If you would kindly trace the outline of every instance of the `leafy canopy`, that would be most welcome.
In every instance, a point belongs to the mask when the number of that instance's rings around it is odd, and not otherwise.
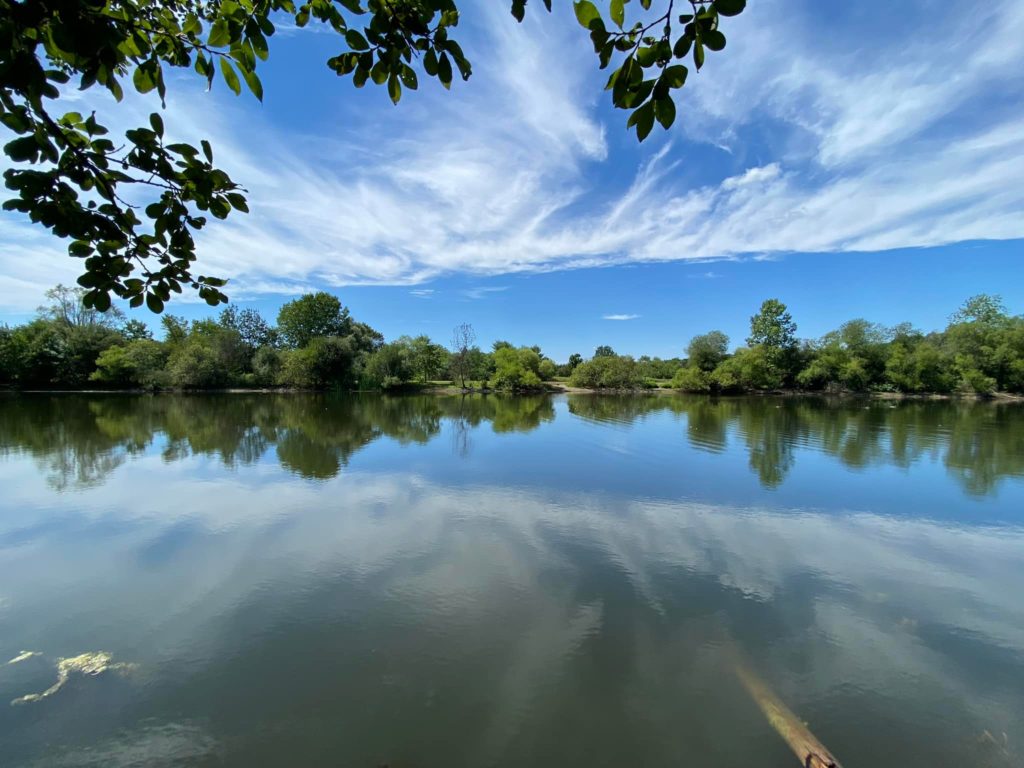
[[[159,314],[172,295],[188,287],[213,306],[226,301],[225,279],[198,273],[195,236],[209,221],[249,210],[243,189],[214,164],[213,147],[204,139],[198,147],[168,140],[160,113],[115,141],[95,114],[59,111],[58,104],[70,88],[104,88],[120,102],[127,86],[142,94],[154,91],[164,103],[170,69],[192,70],[210,86],[219,77],[237,95],[244,85],[259,100],[264,94],[257,67],[269,57],[269,40],[282,20],[303,27],[313,22],[337,34],[341,50],[326,65],[361,89],[368,81],[385,87],[396,105],[405,89],[416,90],[422,73],[450,89],[456,70],[465,81],[473,69],[452,33],[460,19],[453,0],[235,0],[0,0],[0,122],[16,136],[3,147],[13,165],[3,176],[13,194],[3,209],[17,211],[69,242],[69,255],[82,259],[86,308],[106,311],[113,295]],[[573,4],[576,18],[588,31],[602,69],[615,65],[607,84],[614,106],[632,111],[627,123],[643,141],[656,120],[667,129],[677,114],[672,93],[686,83],[689,58],[699,71],[707,53],[726,46],[719,20],[742,12],[746,0],[686,0],[689,12],[676,15],[673,0],[657,0],[664,11],[651,11],[652,0],[639,0],[627,23],[626,0],[611,0],[607,24],[593,2],[581,0]],[[512,0],[512,15],[523,20],[527,0]]]
[[[305,295],[283,305],[279,311],[277,320],[279,332],[287,344],[295,348],[307,347],[314,338],[330,336],[340,337],[349,334],[352,321],[347,310],[336,297],[324,291]]]
[[[763,302],[759,312],[750,318],[751,333],[746,342],[751,346],[762,345],[771,350],[779,350],[790,349],[796,345],[796,333],[797,327],[785,304],[777,299],[768,299]]]

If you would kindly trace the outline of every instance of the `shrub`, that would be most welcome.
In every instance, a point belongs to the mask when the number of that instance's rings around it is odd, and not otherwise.
[[[638,365],[630,356],[602,355],[580,364],[573,371],[570,377],[570,385],[578,387],[596,389],[636,389],[645,387],[646,383]]]
[[[495,368],[490,386],[497,390],[514,391],[534,390],[542,388],[542,382],[539,374],[540,360],[539,354],[530,348],[522,347],[517,349],[509,347],[500,347],[493,354]]]
[[[670,387],[687,392],[706,392],[710,390],[711,386],[710,375],[699,368],[687,366],[679,369],[672,378]]]

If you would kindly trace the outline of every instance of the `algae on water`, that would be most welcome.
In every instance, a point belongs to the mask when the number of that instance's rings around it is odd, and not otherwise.
[[[27,651],[23,650],[16,656],[7,662],[7,665],[15,664],[27,660],[36,656],[42,656],[41,652],[35,651]]]
[[[85,653],[70,658],[60,657],[57,662],[57,681],[43,692],[28,694],[15,699],[10,704],[17,705],[39,701],[56,693],[67,683],[71,676],[76,674],[81,675],[96,676],[106,672],[112,672],[120,674],[126,674],[137,668],[137,664],[122,662],[114,663],[112,654],[104,651]],[[15,663],[39,654],[35,652],[24,651],[8,663]]]

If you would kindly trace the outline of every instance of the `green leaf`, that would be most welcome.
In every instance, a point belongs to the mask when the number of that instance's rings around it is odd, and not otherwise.
[[[692,44],[692,38],[684,34],[677,40],[673,49],[673,55],[677,58],[684,58],[688,53]]]
[[[144,64],[136,68],[133,73],[133,85],[139,93],[146,93],[152,90],[156,87],[156,83],[150,72],[148,67]]]
[[[526,0],[513,0],[511,10],[513,17],[519,22],[523,21],[525,14]]]
[[[35,160],[38,156],[39,148],[34,135],[30,135],[11,141],[4,146],[4,151],[10,159],[19,162],[29,160]]]
[[[707,48],[713,51],[720,51],[724,49],[726,45],[726,39],[723,33],[717,30],[709,30],[702,33],[702,42]]]
[[[265,37],[261,33],[257,32],[249,37],[254,53],[262,60],[267,60],[269,53],[268,45]]]
[[[581,26],[590,30],[592,23],[596,20],[600,21],[600,14],[595,6],[588,0],[577,0],[574,4],[574,9],[576,17]]]
[[[662,77],[671,88],[681,88],[685,83],[688,72],[687,67],[683,65],[674,65],[666,68],[662,73]]]
[[[652,102],[648,102],[643,105],[634,111],[627,122],[627,127],[636,126],[638,140],[642,142],[649,134],[653,126],[655,116],[654,113],[654,106]]]
[[[712,5],[714,9],[723,16],[729,17],[738,15],[746,8],[746,0],[714,0]]]
[[[211,47],[222,47],[226,45],[230,42],[230,31],[226,19],[222,18],[218,18],[213,24],[206,44]]]
[[[370,76],[374,83],[378,85],[382,85],[387,81],[389,73],[387,67],[383,61],[378,61],[373,67],[370,72]]]
[[[418,86],[418,81],[416,73],[412,68],[406,65],[403,65],[400,75],[401,79],[403,85],[411,90],[416,90]]]
[[[249,209],[245,198],[242,194],[234,192],[236,193],[227,193],[226,197],[234,209],[247,213],[248,213]]]
[[[205,156],[208,162],[212,163],[213,157],[212,148],[208,140],[203,139],[201,142],[202,149]]]
[[[704,48],[701,42],[698,40],[695,44],[693,52],[693,58],[698,72],[703,65],[705,60]]]
[[[438,64],[438,76],[445,88],[450,88],[452,77],[452,70],[451,63],[447,55],[443,53],[440,58]]]
[[[164,133],[164,125],[161,116],[157,113],[151,113],[150,118],[150,123],[153,129],[158,136],[162,137]]]
[[[17,133],[22,133],[29,129],[29,123],[22,114],[11,112],[3,112],[0,116],[0,122],[13,131]]]
[[[426,53],[423,60],[424,71],[430,76],[437,76],[439,68],[438,60],[435,49],[431,48]]]
[[[261,82],[255,71],[243,71],[243,76],[248,87],[255,97],[262,102],[263,98],[263,88]]]
[[[397,105],[401,97],[401,84],[398,78],[393,74],[391,74],[388,80],[388,93],[393,103]]]
[[[610,7],[610,16],[613,22],[621,29],[623,28],[624,20],[624,0],[611,0]]]
[[[345,39],[350,48],[357,51],[361,51],[368,50],[370,47],[364,36],[354,29],[350,29],[345,34]]]
[[[674,121],[676,116],[676,108],[674,102],[670,96],[654,101],[655,115],[659,123],[666,129],[670,128]]]
[[[158,314],[162,312],[164,308],[164,301],[153,293],[147,293],[145,300],[147,307],[154,313]]]
[[[655,62],[657,55],[657,48],[653,47],[640,47],[637,52],[636,57],[637,62],[643,67],[649,67]]]
[[[220,57],[220,66],[222,74],[227,85],[236,95],[240,95],[241,87],[239,79],[234,69],[226,57]]]

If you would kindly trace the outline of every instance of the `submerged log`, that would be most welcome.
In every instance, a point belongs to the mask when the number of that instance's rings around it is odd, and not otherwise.
[[[742,659],[735,664],[737,676],[767,719],[770,724],[790,747],[799,759],[804,768],[841,768],[840,763],[797,716],[778,697],[768,686]]]

